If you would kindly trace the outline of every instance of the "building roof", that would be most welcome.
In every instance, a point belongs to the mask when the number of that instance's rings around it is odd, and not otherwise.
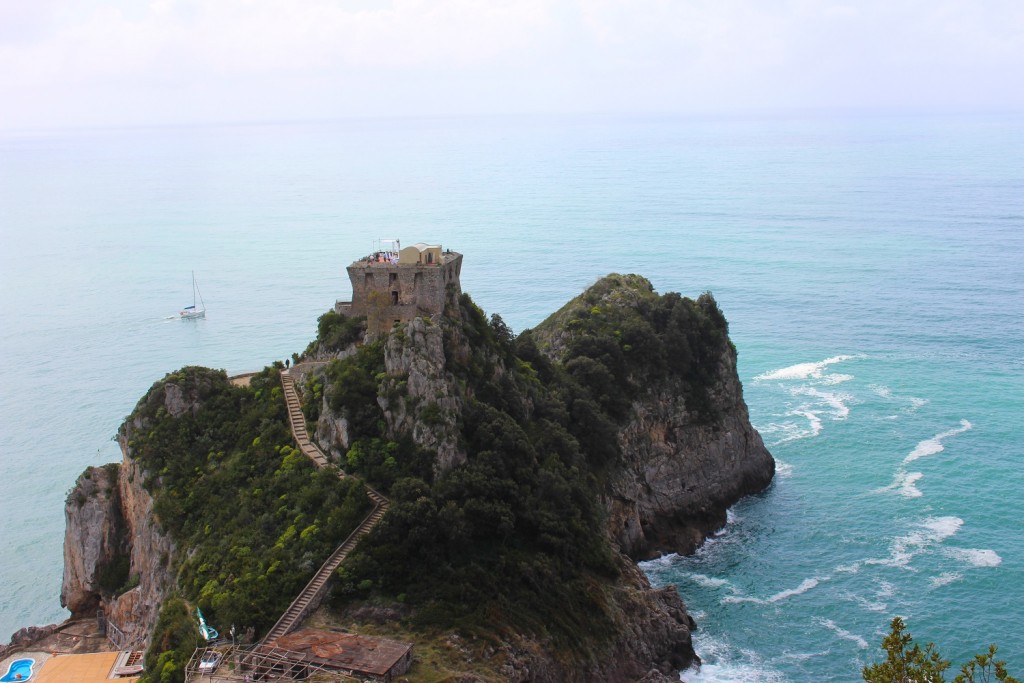
[[[277,639],[271,645],[288,651],[310,654],[334,668],[382,676],[389,672],[412,648],[412,644],[381,638],[345,633],[312,629],[303,629]]]
[[[104,683],[113,680],[123,683],[133,683],[139,679],[137,677],[117,678],[111,678],[111,673],[120,653],[116,652],[101,652],[99,653],[54,656],[45,661],[39,671],[32,679],[32,683]]]

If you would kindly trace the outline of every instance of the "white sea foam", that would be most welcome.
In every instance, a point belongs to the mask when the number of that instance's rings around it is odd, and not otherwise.
[[[725,579],[707,576],[707,575],[696,573],[690,573],[682,575],[701,586],[708,588],[719,588],[731,585],[729,581]]]
[[[753,379],[764,381],[818,379],[822,378],[825,369],[830,365],[854,358],[849,355],[840,355],[816,362],[806,362],[767,372],[757,376]]]
[[[888,606],[886,602],[878,601],[872,601],[862,597],[858,597],[856,600],[857,604],[868,611],[876,613],[886,613],[888,610]]]
[[[897,489],[902,496],[910,498],[923,496],[922,492],[916,487],[915,483],[923,477],[923,473],[919,472],[900,472],[897,477]]]
[[[919,442],[915,448],[906,456],[894,474],[893,482],[887,486],[875,489],[873,493],[880,493],[894,490],[904,497],[912,498],[921,497],[922,493],[915,484],[924,476],[922,472],[909,472],[905,470],[906,465],[921,458],[937,454],[944,450],[942,440],[964,433],[974,427],[968,420],[961,420],[960,427],[945,431],[925,440]]]
[[[930,581],[933,588],[938,588],[950,584],[958,580],[964,576],[960,573],[952,572],[946,572],[935,577],[932,577]]]
[[[780,655],[780,659],[801,662],[805,662],[817,657],[827,656],[829,653],[828,649],[823,651],[810,653],[798,653],[784,652]]]
[[[921,458],[936,454],[944,450],[943,440],[970,430],[974,426],[968,420],[962,419],[960,422],[961,427],[945,431],[930,438],[919,442],[913,451],[907,455],[903,462],[905,464]]]
[[[823,425],[822,421],[816,412],[808,410],[797,410],[789,413],[787,415],[803,417],[807,419],[809,424],[809,429],[804,429],[796,428],[791,435],[783,439],[780,443],[799,439],[817,436],[822,431]]]
[[[672,566],[679,557],[679,555],[675,553],[671,553],[649,560],[643,561],[638,563],[638,566],[645,572],[668,568]]]
[[[869,385],[869,389],[879,396],[883,398],[892,398],[892,391],[887,387],[883,385],[873,384]]]
[[[923,477],[923,473],[919,472],[908,472],[901,467],[897,469],[893,481],[887,486],[872,490],[873,493],[882,493],[890,491],[897,491],[900,495],[910,498],[920,497],[924,494],[916,487],[916,482]]]
[[[905,401],[909,403],[909,406],[903,409],[903,412],[914,412],[928,403],[927,399],[909,396],[900,396],[894,395],[891,389],[885,385],[875,384],[871,384],[868,388],[875,394],[884,399],[901,402]],[[885,419],[897,419],[899,416],[893,415]]]
[[[781,591],[765,599],[758,598],[739,595],[732,595],[724,597],[721,602],[724,604],[729,603],[741,603],[745,602],[764,605],[778,602],[797,595],[803,594],[819,585],[820,582],[827,581],[832,577],[825,577],[804,579],[798,587]]]
[[[838,419],[844,419],[848,416],[850,411],[846,403],[854,398],[850,394],[837,392],[828,392],[822,391],[813,387],[801,386],[793,389],[791,393],[795,395],[801,395],[808,396],[819,399],[830,408],[833,418]]]
[[[883,559],[874,559],[864,560],[865,564],[908,568],[912,559],[933,545],[939,543],[957,533],[963,524],[963,519],[951,516],[929,518],[918,524],[918,529],[906,535],[895,538],[890,545],[890,557]]]
[[[853,642],[861,649],[867,649],[869,646],[867,641],[862,637],[846,630],[839,626],[833,621],[829,619],[815,618],[814,622],[832,631],[842,639]]]
[[[845,599],[854,602],[862,608],[868,611],[878,613],[885,613],[888,609],[887,603],[881,600],[872,600],[868,598],[849,591],[843,591],[839,594]],[[876,591],[875,598],[889,596],[881,596]]]
[[[814,588],[819,585],[820,581],[827,581],[829,577],[825,577],[820,580],[816,578],[805,579],[797,588],[781,591],[768,598],[767,602],[774,603],[793,596],[802,594]]]
[[[964,523],[962,519],[954,516],[931,517],[922,522],[921,526],[929,532],[931,540],[939,542],[957,533]]]
[[[928,403],[928,399],[914,397],[910,397],[911,406],[909,410],[912,412],[922,407]]]
[[[789,478],[793,472],[793,465],[789,463],[777,459],[775,460],[776,466],[776,478]]]
[[[733,647],[727,641],[698,632],[694,640],[694,648],[704,662],[681,673],[681,679],[689,683],[785,683],[786,677],[781,673],[771,668],[760,655],[754,652]]]
[[[891,598],[895,593],[896,588],[893,584],[885,580],[879,580],[876,584],[875,596],[881,598]]]
[[[1001,565],[1002,559],[994,550],[988,549],[979,549],[947,548],[945,551],[948,555],[962,561],[975,567],[995,567]]]
[[[705,663],[698,668],[688,669],[681,674],[681,680],[691,683],[781,683],[787,680],[784,675],[765,666],[752,663],[726,662]]]

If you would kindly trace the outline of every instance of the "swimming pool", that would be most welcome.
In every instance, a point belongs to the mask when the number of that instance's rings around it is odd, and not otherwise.
[[[0,683],[4,683],[29,680],[32,674],[32,668],[34,664],[34,659],[27,658],[13,661],[10,665],[6,674],[0,678]]]

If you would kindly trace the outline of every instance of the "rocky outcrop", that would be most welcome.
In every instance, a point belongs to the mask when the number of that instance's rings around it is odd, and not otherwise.
[[[719,374],[710,394],[714,412],[720,417],[710,424],[693,418],[680,394],[669,383],[633,402],[628,421],[618,431],[624,465],[613,479],[608,503],[610,531],[622,550],[633,557],[647,559],[664,552],[691,553],[709,533],[721,528],[726,523],[726,510],[744,496],[764,489],[774,477],[774,461],[758,433],[751,424],[736,370],[736,354],[731,345],[725,345],[719,364]]]
[[[496,655],[503,663],[499,668],[501,680],[517,683],[563,683],[569,681],[619,683],[642,681],[649,683],[666,683],[679,680],[678,672],[700,661],[692,647],[692,631],[697,628],[675,588],[671,586],[654,590],[637,566],[625,560],[620,563],[623,572],[611,601],[616,611],[618,637],[581,666],[579,661],[568,667],[543,643],[524,640],[505,644]]]
[[[142,642],[155,624],[161,603],[172,587],[174,577],[169,569],[174,548],[169,538],[160,530],[152,511],[153,500],[141,484],[144,478],[137,463],[126,455],[120,467],[89,468],[79,478],[66,503],[66,525],[64,549],[65,564],[60,603],[72,612],[72,618],[93,617],[101,609],[109,621],[125,632],[129,641]]]
[[[126,567],[127,542],[121,509],[117,475],[117,465],[110,467],[89,467],[80,475],[65,504],[65,516],[64,571],[60,597],[61,605],[71,611],[72,618],[94,616],[103,601],[103,595],[118,587],[109,584],[121,581],[117,575],[125,573],[117,565],[122,562]]]
[[[415,318],[399,333],[392,334],[387,338],[384,357],[388,378],[378,400],[392,435],[410,434],[415,443],[436,453],[435,472],[443,473],[464,462],[466,455],[459,445],[457,420],[463,404],[457,393],[457,384],[447,369],[442,330],[440,326],[424,318]]]
[[[173,588],[174,578],[172,567],[175,548],[169,537],[161,529],[153,512],[153,500],[142,484],[146,476],[139,464],[126,453],[119,480],[126,534],[130,547],[130,584],[138,584],[107,602],[106,615],[132,638],[143,641],[150,634],[157,620],[161,604]]]
[[[691,552],[710,533],[725,523],[726,510],[742,496],[764,489],[772,479],[775,464],[750,422],[736,371],[736,354],[726,335],[711,330],[717,345],[701,358],[715,370],[695,394],[692,376],[656,375],[638,365],[625,367],[628,402],[601,395],[565,364],[556,370],[580,385],[559,385],[576,400],[609,408],[615,425],[600,442],[609,445],[617,435],[618,456],[602,462],[587,496],[603,495],[608,540],[620,550],[618,579],[595,579],[602,611],[614,622],[607,639],[593,638],[582,653],[562,651],[540,640],[514,639],[492,652],[504,681],[592,681],[665,683],[698,659],[690,641],[695,625],[674,587],[653,589],[642,572],[625,557],[646,558],[662,552]],[[151,635],[162,603],[173,588],[175,548],[160,527],[146,486],[161,486],[156,472],[145,472],[132,456],[132,435],[152,428],[143,419],[133,416],[119,434],[124,460],[120,467],[90,468],[78,481],[66,505],[65,573],[61,601],[77,616],[92,616],[99,607],[132,641]],[[434,455],[434,474],[439,478],[468,461],[462,415],[492,386],[540,383],[538,372],[515,354],[512,338],[493,319],[490,326],[471,302],[451,301],[447,312],[431,319],[415,318],[383,339],[385,374],[380,376],[377,401],[383,412],[384,436],[395,439],[406,436]],[[610,311],[641,309],[655,296],[646,281],[627,275],[627,283],[596,303],[588,301],[579,317],[568,305],[564,322],[557,319],[535,335],[554,365],[563,360],[585,315],[608,316]],[[189,368],[170,375],[146,395],[134,415],[196,415],[210,385],[210,376]],[[336,459],[349,448],[349,426],[343,415],[332,414],[322,394],[316,437]],[[525,425],[539,402],[564,399],[512,390],[507,396]],[[630,350],[614,324],[603,348]],[[590,532],[600,545],[607,541],[598,522],[591,522]],[[591,365],[579,367],[597,377],[596,359]]]
[[[626,361],[626,370],[609,392],[630,396],[631,402],[616,427],[621,460],[609,478],[606,501],[608,533],[623,552],[634,558],[648,559],[667,552],[690,554],[711,533],[725,525],[727,509],[744,496],[761,491],[771,483],[776,465],[750,421],[736,367],[736,352],[727,335],[727,324],[710,293],[702,295],[696,302],[682,299],[676,294],[657,296],[648,280],[638,275],[612,275],[600,280],[532,332],[546,356],[555,361],[564,361],[579,338],[604,334],[627,358],[631,349],[620,335],[632,329],[634,337],[649,345],[646,354],[664,353],[665,363],[654,372],[643,358]],[[689,363],[674,363],[672,356],[688,356]]]
[[[143,485],[148,475],[131,456],[131,434],[149,426],[137,419],[125,424],[119,437],[123,456],[122,464],[87,469],[79,478],[67,499],[64,551],[65,564],[60,603],[72,612],[72,618],[94,615],[101,608],[109,621],[126,635],[126,642],[142,643],[151,632],[163,601],[173,587],[174,577],[171,570],[175,549],[169,537],[163,532],[153,511],[153,499]],[[159,401],[161,410],[175,417],[197,410],[202,397],[202,383],[168,380],[158,392],[150,392],[146,399]]]

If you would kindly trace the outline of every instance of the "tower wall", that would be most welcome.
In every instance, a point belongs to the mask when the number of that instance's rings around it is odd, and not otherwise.
[[[350,303],[339,302],[335,307],[338,312],[353,316],[367,316],[369,331],[376,333],[386,332],[397,322],[407,322],[418,316],[433,316],[444,311],[447,287],[452,284],[457,294],[462,294],[460,281],[462,254],[454,252],[444,252],[439,263],[425,264],[417,263],[411,264],[393,263],[369,257],[352,263],[347,269],[352,288],[352,299]]]

